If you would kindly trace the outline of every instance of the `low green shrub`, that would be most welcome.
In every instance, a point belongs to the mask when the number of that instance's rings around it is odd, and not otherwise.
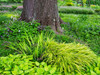
[[[12,10],[15,10],[17,7],[18,6],[12,6]]]
[[[11,19],[1,14],[0,15],[0,25],[4,24],[8,19]]]
[[[12,3],[10,2],[15,3],[20,3],[24,0],[0,0],[0,2],[5,2],[9,3],[7,2]]]
[[[23,37],[25,34],[26,33],[31,35],[34,34],[38,33],[38,27],[40,24],[36,22],[32,22],[28,23],[23,21],[17,21],[15,20],[17,19],[12,17],[12,20],[14,21],[10,21],[9,23],[9,21],[5,24],[7,25],[6,29],[2,32],[6,33],[3,35],[2,34],[3,38],[7,38],[11,40],[15,40],[18,39],[19,41],[22,37],[23,39]],[[9,24],[9,25],[6,24],[10,23]],[[16,38],[17,39],[15,39],[15,38]]]
[[[36,61],[35,62],[32,55],[28,56],[24,55],[10,55],[6,57],[0,57],[0,75],[48,75],[48,74],[52,75],[53,74],[60,75],[60,74],[57,70],[56,66],[47,65],[47,63],[43,62],[40,63]]]
[[[68,13],[81,14],[94,14],[96,12],[94,10],[85,8],[80,8],[76,7],[78,8],[67,7],[65,8],[59,8],[59,12],[64,13]]]
[[[9,11],[13,8],[6,7],[0,7],[0,11]]]
[[[67,6],[73,6],[75,5],[71,2],[67,2],[66,5]]]
[[[66,35],[55,35],[54,39],[58,42],[61,42],[70,43],[74,41],[73,38],[70,37]]]
[[[100,14],[100,9],[95,9],[95,12],[99,14]]]
[[[46,49],[43,55],[43,57],[44,61],[48,63],[53,65],[57,65],[57,67],[60,71],[60,72],[65,74],[65,75],[69,73],[69,74],[73,74],[74,75],[76,73],[80,74],[84,74],[84,70],[86,74],[87,71],[88,73],[88,69],[93,69],[93,65],[94,67],[96,63],[96,58],[97,58],[96,56],[88,47],[81,44],[71,43],[66,44],[64,43],[58,43],[52,40],[50,40],[48,39],[46,43],[45,41],[45,48],[46,46],[45,50]]]
[[[100,21],[99,20],[100,16],[98,15],[87,15],[79,14],[81,15],[75,14],[77,15],[73,14],[61,14],[62,18],[62,20],[68,23],[69,23],[69,25],[67,24],[60,25],[64,28],[65,32],[64,33],[65,35],[73,37],[75,40],[76,38],[78,42],[84,43],[88,44],[88,45],[91,49],[92,50],[97,54],[100,54],[100,41],[99,43],[100,37]]]

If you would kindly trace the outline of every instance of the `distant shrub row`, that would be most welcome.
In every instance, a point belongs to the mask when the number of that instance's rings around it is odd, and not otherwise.
[[[81,8],[59,8],[59,12],[64,13],[68,13],[81,14],[94,14],[95,12],[95,11],[91,9]]]
[[[95,9],[95,12],[99,14],[100,14],[100,9]]]
[[[15,2],[18,3],[16,2],[20,3],[24,0],[0,0],[0,2]]]

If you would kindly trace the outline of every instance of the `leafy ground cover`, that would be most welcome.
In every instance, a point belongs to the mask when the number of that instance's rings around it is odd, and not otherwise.
[[[92,50],[98,54],[100,54],[100,41],[99,43],[100,37],[100,23],[99,19],[100,21],[100,16],[98,15],[78,15],[68,14],[70,15],[66,14],[68,15],[64,14],[61,14],[63,20],[69,24],[63,25],[62,26],[65,30],[66,31],[65,34],[73,37],[79,40],[81,40],[88,44]]]

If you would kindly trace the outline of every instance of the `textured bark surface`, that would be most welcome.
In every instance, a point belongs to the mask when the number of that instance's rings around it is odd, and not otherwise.
[[[58,13],[57,0],[24,0],[23,9],[23,13],[22,11],[21,18],[19,19],[24,20],[28,22],[33,20],[37,20],[41,25],[46,25],[47,27],[47,25],[51,27],[55,32],[62,32],[62,30],[60,26],[61,23],[63,22],[59,16]]]
[[[31,19],[32,21],[33,16],[33,12],[32,14],[33,10],[34,0],[24,0],[23,5],[23,10],[21,15],[20,20],[26,20],[24,21],[29,22]]]

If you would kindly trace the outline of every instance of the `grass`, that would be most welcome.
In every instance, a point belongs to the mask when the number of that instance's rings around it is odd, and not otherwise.
[[[79,73],[77,74],[82,74],[82,71],[83,73],[84,75],[84,72],[83,72],[85,70],[85,73],[86,73],[89,67],[90,68],[92,69],[93,66],[95,66],[97,56],[96,58],[96,56],[89,48],[83,45],[78,43],[79,44],[73,43],[66,43],[68,44],[64,43],[59,43],[54,41],[54,40],[49,39],[45,42],[44,46],[45,44],[46,49],[43,55],[44,59],[44,61],[48,62],[48,63],[53,65],[57,65],[57,66],[61,73],[64,73],[66,75],[69,73],[72,74]],[[84,60],[81,60],[82,59]]]

